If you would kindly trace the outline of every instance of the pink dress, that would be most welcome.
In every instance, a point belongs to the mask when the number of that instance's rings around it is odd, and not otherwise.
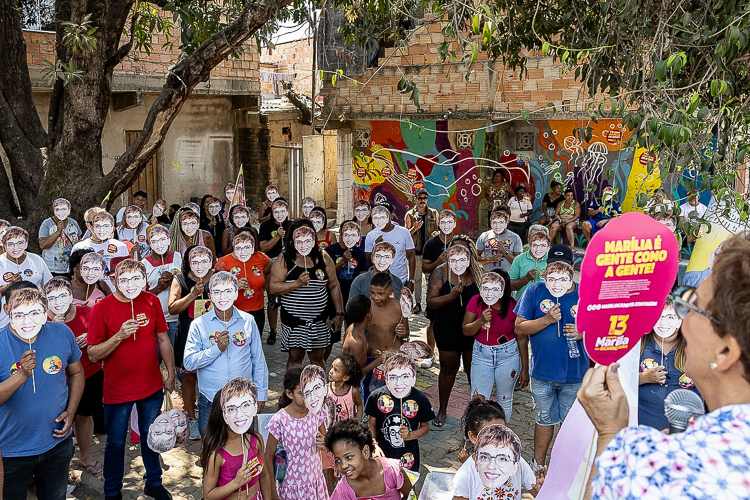
[[[353,398],[353,394],[351,386],[347,393],[342,396],[339,396],[334,393],[331,382],[328,385],[328,395],[334,402],[336,412],[334,419],[334,424],[347,419],[355,417],[356,410]],[[323,469],[335,469],[335,477],[341,477],[340,473],[335,468],[333,454],[324,449],[323,454]]]
[[[360,498],[371,500],[401,500],[400,488],[403,486],[404,480],[399,460],[377,457],[383,468],[383,477],[385,485],[385,493],[375,496],[361,497],[357,497],[354,491],[348,483],[347,479],[342,479],[337,485],[331,497],[331,500],[356,500]]]
[[[73,299],[72,303],[77,306],[79,305],[88,307],[93,308],[96,303],[97,303],[105,297],[104,293],[98,287],[94,286],[90,292],[87,300],[83,301],[78,299]]]
[[[217,486],[223,486],[232,482],[236,476],[237,472],[242,466],[242,456],[234,456],[222,449],[218,453],[225,460],[219,471],[219,477],[217,482]],[[263,458],[258,452],[257,438],[251,434],[247,454],[247,462],[253,472],[254,476],[247,485],[242,487],[237,491],[240,493],[247,488],[251,488],[259,481],[263,466]],[[249,500],[257,500],[261,498],[260,490],[256,495]],[[234,493],[230,497],[224,500],[234,500]],[[244,495],[239,496],[244,498]]]
[[[328,500],[329,496],[322,470],[321,453],[316,446],[316,436],[319,426],[324,422],[325,416],[323,411],[316,415],[309,413],[304,417],[298,419],[291,416],[286,410],[282,409],[273,415],[266,427],[269,433],[273,435],[286,450],[288,459],[286,474],[283,482],[277,485],[277,490],[280,500]]]

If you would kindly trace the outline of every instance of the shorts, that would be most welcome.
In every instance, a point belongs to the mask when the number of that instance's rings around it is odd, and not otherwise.
[[[433,332],[437,348],[441,351],[464,352],[469,352],[473,351],[474,341],[474,337],[464,335],[462,329],[458,329],[451,333],[445,330],[443,326],[437,326],[441,323],[433,321]]]
[[[557,383],[530,377],[530,386],[534,403],[536,415],[535,421],[537,425],[544,426],[551,426],[562,423],[576,399],[581,383]]]
[[[433,321],[434,320],[437,313],[437,310],[427,307],[425,310],[425,316],[429,321]]]
[[[86,378],[84,389],[78,406],[76,412],[76,416],[88,417],[92,416],[103,408],[103,369],[99,371],[87,379]]]
[[[247,311],[247,313],[251,315],[254,319],[260,335],[262,337],[265,326],[265,309],[260,309],[255,311]]]

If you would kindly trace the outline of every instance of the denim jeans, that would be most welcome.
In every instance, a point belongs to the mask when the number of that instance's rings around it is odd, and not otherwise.
[[[163,390],[161,389],[151,396],[132,402],[113,404],[104,404],[105,422],[107,433],[103,468],[105,496],[114,496],[121,492],[123,484],[125,447],[129,422],[132,406],[136,405],[138,417],[138,425],[141,432],[141,454],[146,472],[144,478],[146,483],[152,486],[158,486],[162,484],[162,471],[158,454],[148,447],[146,437],[149,427],[160,413],[164,397]]]
[[[38,500],[65,500],[70,462],[74,451],[74,446],[72,436],[68,436],[50,450],[39,455],[24,457],[3,457],[4,479],[2,497],[7,500],[26,500],[28,487],[33,475],[35,479],[36,491]]]
[[[506,416],[506,422],[510,422],[515,385],[520,375],[521,367],[521,359],[519,353],[517,341],[515,339],[501,345],[489,346],[474,340],[471,368],[471,396],[478,392],[489,400],[494,385],[496,389],[497,400],[505,412]]]
[[[536,414],[535,423],[541,426],[552,426],[562,422],[565,418],[576,399],[581,383],[562,383],[552,382],[531,377],[530,383]]]
[[[200,435],[202,437],[204,436],[209,418],[211,402],[200,392],[198,402],[198,423]]]
[[[167,323],[168,327],[167,333],[173,349],[175,342],[175,337],[177,332],[179,323],[176,321]],[[161,353],[157,344],[157,350],[159,362],[160,363],[162,362]]]

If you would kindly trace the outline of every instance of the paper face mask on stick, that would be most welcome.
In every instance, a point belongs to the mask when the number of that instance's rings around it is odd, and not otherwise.
[[[234,256],[241,262],[247,262],[253,256],[255,249],[253,241],[242,241],[234,245]]]
[[[238,289],[233,284],[225,282],[215,283],[210,290],[210,298],[215,308],[220,311],[225,311],[231,309],[238,297]]]
[[[400,304],[403,317],[408,318],[412,315],[414,306],[414,301],[413,296],[410,290],[406,286],[401,291],[400,300]]]
[[[417,369],[414,360],[406,354],[399,352],[388,358],[384,366],[385,379],[388,389],[395,398],[403,399],[409,395],[416,382],[416,377]]]
[[[159,217],[163,215],[165,210],[165,209],[161,204],[157,204],[153,206],[152,215],[155,217]]]
[[[173,408],[165,413],[171,421],[175,429],[175,446],[180,446],[189,440],[189,428],[186,416],[182,411]]]
[[[559,261],[548,264],[544,274],[545,285],[552,296],[559,298],[566,294],[571,288],[573,281],[573,269],[572,265]]]
[[[367,204],[363,204],[355,207],[354,212],[356,219],[361,222],[367,219],[370,214],[370,209]]]
[[[426,342],[418,340],[403,343],[399,349],[399,350],[415,361],[421,361],[427,359],[431,359],[434,351]]]
[[[221,209],[221,204],[219,203],[210,203],[209,206],[208,210],[210,215],[215,217],[216,216],[220,213]]]
[[[149,245],[152,251],[157,255],[164,255],[168,250],[169,245],[170,241],[168,235],[164,233],[156,233],[149,241]]]
[[[104,274],[104,270],[103,263],[94,257],[95,254],[87,254],[81,259],[80,268],[80,273],[83,280],[89,285],[94,284],[102,278]]]
[[[395,247],[391,244],[387,242],[382,242],[377,244],[373,247],[372,258],[374,267],[380,272],[385,272],[390,267],[394,260],[395,254]]]
[[[449,269],[458,276],[464,275],[470,264],[470,250],[462,245],[456,244],[449,248],[447,253]]]
[[[376,229],[381,230],[386,226],[390,218],[390,213],[388,209],[382,206],[376,206],[372,211],[371,217],[373,225]]]
[[[125,225],[130,229],[134,229],[138,227],[144,219],[140,210],[131,209],[130,211],[127,211],[124,217],[125,219]]]
[[[65,288],[57,288],[59,289],[52,290],[47,294],[48,308],[55,315],[63,315],[68,311],[73,299],[72,294]]]
[[[482,484],[491,490],[500,489],[516,472],[520,462],[521,443],[517,435],[507,427],[497,424],[484,427],[479,433],[475,446],[475,465]]]
[[[544,255],[548,253],[550,246],[550,242],[546,239],[541,239],[530,242],[530,248],[532,256],[536,259],[540,259],[544,257]]]
[[[316,232],[320,232],[323,228],[325,224],[324,216],[317,211],[313,211],[310,216],[310,221],[313,225]]]
[[[491,306],[497,303],[502,297],[504,293],[505,284],[503,278],[498,273],[492,272],[487,272],[482,277],[480,284],[480,296],[486,305]]]
[[[680,327],[683,322],[675,312],[673,307],[665,307],[659,319],[654,326],[654,332],[661,338],[667,338],[674,334]]]
[[[198,219],[194,218],[188,218],[184,220],[180,223],[181,230],[186,236],[191,237],[196,234],[199,228],[199,223]]]
[[[28,246],[28,240],[23,237],[10,237],[6,242],[5,249],[6,253],[13,258],[16,259],[20,258],[24,253]]]
[[[244,213],[237,213],[233,215],[233,221],[236,227],[240,228],[246,226],[249,221],[249,217]]]
[[[440,229],[444,234],[448,235],[453,234],[456,227],[456,220],[455,216],[440,216],[438,225]]]
[[[145,277],[139,271],[134,271],[132,272],[125,272],[121,274],[116,278],[117,282],[117,287],[124,296],[131,300],[137,298],[143,289],[146,283]]]
[[[491,221],[491,227],[493,231],[497,236],[504,233],[507,227],[508,222],[507,218],[503,215],[494,215]]]
[[[314,201],[313,203],[303,203],[302,206],[302,213],[304,217],[309,217],[311,212],[315,206],[315,205]]]
[[[33,303],[29,304],[22,304],[14,308],[10,315],[10,323],[17,335],[25,340],[29,340],[37,336],[47,319],[47,315],[41,303]]]
[[[327,395],[326,380],[326,374],[322,367],[315,365],[308,365],[303,370],[300,376],[300,383],[305,405],[310,412],[317,415],[324,407],[324,401]]]
[[[60,202],[55,204],[53,208],[53,212],[56,218],[61,221],[65,220],[69,216],[71,211],[68,204]]]
[[[148,431],[147,442],[149,448],[158,453],[164,453],[173,449],[176,443],[176,428],[167,414],[162,412],[149,427]]]
[[[227,201],[231,202],[233,200],[235,192],[235,189],[227,189],[225,192],[225,196],[227,200]]]
[[[240,435],[246,433],[252,425],[253,419],[257,413],[257,389],[254,383],[247,379],[238,377],[229,381],[223,388],[221,394],[222,410],[225,421],[232,431]]]
[[[350,249],[360,244],[361,238],[361,233],[358,225],[354,222],[348,222],[343,224],[341,234],[342,232],[341,238],[344,248]]]
[[[278,205],[273,208],[272,213],[274,220],[279,224],[283,223],[287,219],[288,215],[288,208],[284,205]]]
[[[312,250],[316,241],[314,230],[307,226],[303,226],[296,228],[293,234],[293,239],[295,248],[300,255],[307,256]]]
[[[190,256],[189,266],[191,271],[195,274],[196,277],[201,278],[205,277],[211,269],[212,261],[208,254],[198,254],[193,251]]]
[[[272,202],[276,200],[279,196],[278,191],[274,189],[273,189],[266,191],[267,198]]]

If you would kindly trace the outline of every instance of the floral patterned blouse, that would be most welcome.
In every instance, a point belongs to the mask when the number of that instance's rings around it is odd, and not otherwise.
[[[738,499],[750,497],[750,404],[726,406],[693,421],[685,432],[673,435],[665,435],[655,429],[643,426],[624,429],[617,434],[597,460],[598,475],[594,477],[592,484],[593,499]]]

